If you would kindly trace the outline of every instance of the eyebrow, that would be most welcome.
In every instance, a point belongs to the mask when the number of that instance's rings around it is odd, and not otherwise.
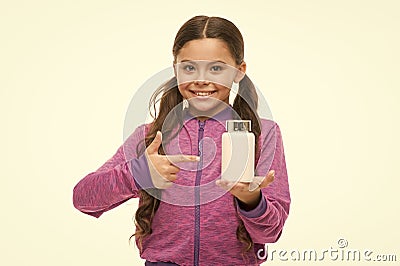
[[[183,61],[182,59],[180,63],[186,62],[190,62],[203,61],[209,61],[210,63],[214,63],[218,62],[220,63],[227,64],[225,61],[221,60],[196,60],[184,59]]]

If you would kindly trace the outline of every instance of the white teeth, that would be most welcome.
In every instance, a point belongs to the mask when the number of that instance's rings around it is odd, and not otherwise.
[[[193,92],[198,96],[208,96],[212,94],[214,92]]]

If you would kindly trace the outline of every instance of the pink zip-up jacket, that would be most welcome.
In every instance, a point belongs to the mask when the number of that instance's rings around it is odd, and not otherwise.
[[[221,177],[221,137],[225,130],[225,120],[233,118],[231,108],[227,108],[214,116],[202,122],[188,114],[178,135],[163,147],[167,154],[177,154],[200,155],[200,162],[190,163],[182,163],[173,186],[161,191],[161,201],[152,223],[152,233],[143,239],[141,257],[146,260],[146,265],[158,265],[154,262],[171,263],[161,265],[258,265],[266,260],[264,244],[276,242],[279,238],[288,215],[291,201],[281,132],[277,123],[267,119],[261,119],[261,133],[256,154],[255,175],[266,176],[269,170],[275,170],[275,179],[269,186],[261,190],[262,194],[261,200],[254,210],[243,210],[234,196],[217,186],[214,182]],[[88,174],[73,188],[73,205],[82,212],[96,217],[132,198],[138,197],[138,190],[153,188],[145,154],[137,154],[137,145],[143,145],[144,137],[150,124],[139,126],[119,148],[114,155],[97,170]],[[236,235],[239,219],[243,222],[254,244],[254,248],[243,257],[241,253],[243,246],[237,239]]]

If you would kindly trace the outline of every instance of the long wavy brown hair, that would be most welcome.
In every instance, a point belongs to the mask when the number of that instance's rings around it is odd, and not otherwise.
[[[228,20],[219,17],[195,16],[183,24],[177,33],[172,50],[175,60],[181,48],[189,41],[205,38],[216,38],[224,41],[238,65],[243,62],[244,54],[244,44],[242,35],[236,26]],[[143,153],[145,148],[154,140],[157,132],[162,130],[163,136],[163,140],[171,138],[177,134],[176,127],[173,123],[163,123],[168,115],[168,121],[171,115],[178,119],[171,119],[170,121],[182,121],[182,108],[174,108],[183,102],[183,98],[179,91],[176,78],[174,77],[158,88],[153,94],[149,103],[149,107],[155,110],[154,120],[151,124],[144,140],[145,145],[138,145],[138,154]],[[259,153],[258,141],[261,131],[259,117],[257,113],[258,102],[258,98],[255,87],[246,74],[243,79],[239,82],[239,89],[233,103],[233,109],[241,119],[252,120],[252,131],[255,135],[256,145],[256,159]],[[135,220],[136,230],[130,239],[135,236],[140,250],[142,250],[142,240],[152,233],[152,221],[160,203],[159,197],[153,195],[159,195],[161,192],[156,189],[150,191],[140,190],[140,195],[139,206],[135,215]],[[238,216],[237,239],[243,244],[242,255],[243,255],[252,249],[254,244],[241,219]],[[156,115],[156,106],[159,102],[159,113]],[[160,154],[165,154],[161,145],[159,151]]]

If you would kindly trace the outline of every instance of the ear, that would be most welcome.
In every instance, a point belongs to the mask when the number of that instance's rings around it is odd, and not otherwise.
[[[239,65],[237,73],[234,79],[234,82],[237,83],[238,83],[244,78],[246,70],[246,64],[243,60],[242,63]]]

